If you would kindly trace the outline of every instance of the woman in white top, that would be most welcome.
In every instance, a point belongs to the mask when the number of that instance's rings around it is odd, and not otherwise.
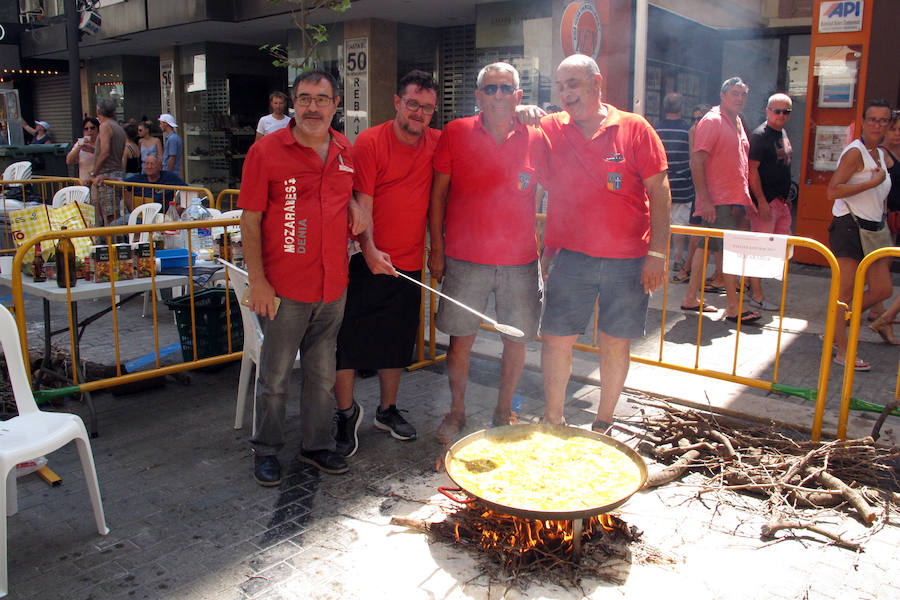
[[[255,140],[258,140],[264,136],[287,126],[290,120],[286,113],[288,98],[286,94],[276,91],[269,95],[270,107],[273,113],[261,117],[258,123]]]
[[[888,227],[885,222],[886,200],[891,185],[883,151],[879,147],[890,122],[891,114],[890,106],[884,100],[873,100],[867,103],[863,115],[862,136],[845,147],[827,188],[827,198],[835,203],[832,209],[833,219],[829,229],[829,245],[840,267],[840,284],[839,299],[849,305],[851,301],[856,270],[864,255],[860,238],[860,228],[872,231]],[[892,288],[889,267],[891,259],[881,259],[869,266],[866,277],[867,289],[863,295],[861,307],[853,307],[861,312],[891,296]],[[834,340],[837,348],[835,363],[843,366],[847,348],[847,335],[843,309],[838,307]],[[854,368],[858,371],[868,371],[872,367],[858,356]]]

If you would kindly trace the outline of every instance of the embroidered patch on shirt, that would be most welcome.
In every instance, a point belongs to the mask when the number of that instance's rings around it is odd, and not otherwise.
[[[621,173],[608,173],[607,178],[607,188],[612,191],[618,191],[621,187],[622,181],[622,177]]]
[[[616,162],[616,163],[625,161],[623,155],[617,152],[611,155],[605,159],[608,162]]]
[[[354,173],[354,169],[352,167],[345,165],[342,156],[338,155],[339,165],[339,171],[349,172],[350,173]]]
[[[523,191],[527,189],[531,178],[531,174],[525,173],[520,173],[518,177],[518,184],[517,186],[518,190]]]

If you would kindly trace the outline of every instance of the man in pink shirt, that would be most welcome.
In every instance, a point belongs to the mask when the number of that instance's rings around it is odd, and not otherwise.
[[[720,229],[737,229],[747,206],[752,207],[748,186],[749,168],[749,142],[739,114],[745,108],[749,87],[738,77],[732,77],[722,83],[720,105],[712,108],[696,126],[691,161],[691,169],[696,193],[695,214],[703,218],[703,226]],[[758,320],[761,315],[751,310],[740,312],[736,275],[723,274],[727,303],[725,317],[728,321],[748,323]],[[702,253],[698,252],[694,257],[689,284],[681,306],[696,305],[699,286],[704,280],[705,275],[702,271]],[[709,243],[710,250],[721,254],[722,239],[712,238]]]

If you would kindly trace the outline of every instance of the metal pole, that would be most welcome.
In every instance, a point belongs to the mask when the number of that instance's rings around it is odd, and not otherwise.
[[[69,83],[70,95],[71,122],[72,132],[71,139],[79,139],[82,134],[81,122],[83,117],[82,109],[81,90],[79,40],[79,14],[76,8],[76,0],[64,0],[66,23],[66,36],[68,52]]]
[[[641,115],[645,115],[645,92],[646,70],[648,23],[648,0],[635,0],[634,58],[633,107],[633,112]]]

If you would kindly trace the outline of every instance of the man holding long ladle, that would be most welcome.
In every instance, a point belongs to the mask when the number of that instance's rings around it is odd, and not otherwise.
[[[428,265],[433,276],[443,283],[442,292],[483,313],[493,292],[498,320],[524,332],[524,337],[502,336],[503,350],[499,398],[492,420],[494,425],[508,425],[514,418],[510,405],[525,362],[525,342],[535,339],[540,313],[540,298],[535,220],[538,177],[542,176],[547,162],[547,142],[540,130],[520,124],[514,116],[522,96],[517,69],[506,63],[493,63],[481,69],[476,82],[476,100],[482,112],[475,116],[454,120],[445,127],[435,153],[429,224],[431,247]],[[465,396],[471,351],[481,319],[456,304],[441,299],[436,317],[437,328],[450,335],[447,364],[452,406],[437,431],[438,440],[447,446],[465,427]]]

